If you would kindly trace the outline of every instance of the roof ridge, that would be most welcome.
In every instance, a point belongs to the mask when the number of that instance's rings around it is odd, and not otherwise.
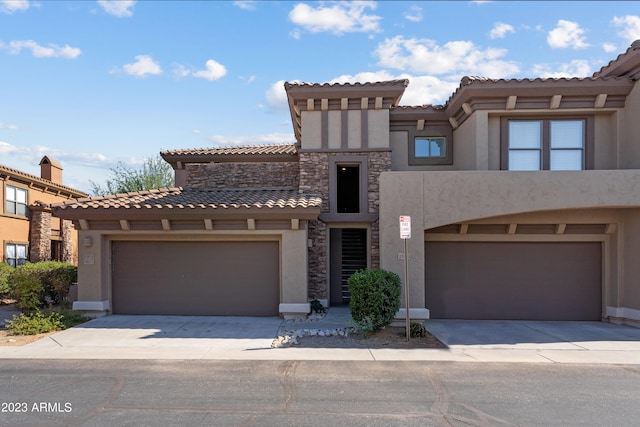
[[[45,178],[40,177],[36,175],[25,172],[15,168],[0,164],[0,171],[4,170],[10,173],[37,181],[50,186],[54,186],[74,193],[87,194],[83,191],[79,190],[63,184],[59,184]]]

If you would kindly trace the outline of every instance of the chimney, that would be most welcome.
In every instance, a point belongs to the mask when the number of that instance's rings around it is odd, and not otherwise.
[[[41,168],[41,178],[51,181],[56,184],[62,185],[62,167],[61,163],[54,159],[47,156],[44,156],[39,164]]]

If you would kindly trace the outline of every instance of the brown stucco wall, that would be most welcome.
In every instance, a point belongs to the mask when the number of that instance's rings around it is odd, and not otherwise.
[[[274,188],[278,187],[297,188],[299,181],[299,167],[297,162],[255,162],[237,163],[222,163],[188,164],[186,168],[186,176],[185,188],[198,189],[213,189],[254,188]]]

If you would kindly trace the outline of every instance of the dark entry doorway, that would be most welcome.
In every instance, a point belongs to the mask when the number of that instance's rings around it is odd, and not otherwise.
[[[350,300],[350,295],[348,287],[348,280],[351,275],[360,270],[367,268],[367,229],[351,228],[331,228],[330,233],[330,304],[334,306],[348,304]]]

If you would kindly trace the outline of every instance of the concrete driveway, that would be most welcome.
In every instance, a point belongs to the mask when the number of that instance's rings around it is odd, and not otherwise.
[[[425,322],[427,329],[449,347],[448,349],[421,349],[301,348],[297,347],[271,348],[272,342],[281,330],[338,328],[348,326],[350,318],[347,309],[332,308],[324,319],[318,321],[292,322],[275,317],[155,316],[137,316],[115,315],[99,318],[22,347],[0,347],[0,358],[66,359],[214,359],[263,360],[351,360],[497,362],[566,363],[640,364],[640,328],[598,322],[471,321],[451,320],[429,320]]]
[[[558,321],[456,320],[427,320],[425,324],[426,328],[452,350],[485,361],[498,361],[502,358],[508,359],[515,358],[539,362],[545,361],[567,363],[627,363],[640,364],[640,328],[601,322]]]

